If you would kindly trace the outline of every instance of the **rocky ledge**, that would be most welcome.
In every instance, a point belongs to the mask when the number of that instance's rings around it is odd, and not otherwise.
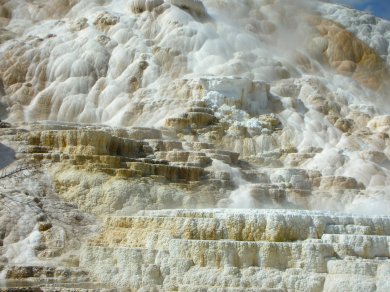
[[[367,217],[323,212],[292,210],[268,210],[211,209],[207,210],[176,210],[142,211],[135,216],[125,217],[107,217],[103,231],[83,248],[80,261],[82,266],[90,271],[99,281],[132,290],[163,291],[389,291],[390,261],[390,217]]]

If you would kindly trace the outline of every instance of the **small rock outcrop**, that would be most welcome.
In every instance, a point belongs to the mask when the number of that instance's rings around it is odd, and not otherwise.
[[[164,0],[132,0],[130,3],[130,8],[133,13],[141,13],[145,11],[151,11],[156,7],[162,5],[164,2]]]

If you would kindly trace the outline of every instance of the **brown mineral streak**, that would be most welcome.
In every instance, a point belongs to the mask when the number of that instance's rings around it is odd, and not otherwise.
[[[323,59],[318,61],[326,64],[340,74],[350,76],[361,84],[370,89],[384,93],[386,85],[390,79],[390,73],[389,68],[385,61],[370,47],[341,25],[333,21],[316,16],[307,16],[309,24],[313,26],[318,34],[327,40],[328,44],[327,48],[323,52]]]

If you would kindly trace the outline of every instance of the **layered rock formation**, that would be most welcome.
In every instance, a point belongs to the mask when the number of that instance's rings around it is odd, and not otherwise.
[[[158,209],[172,207],[195,207],[199,208],[220,206],[229,207],[259,207],[345,210],[359,198],[368,199],[375,196],[374,189],[352,177],[324,173],[323,172],[298,167],[318,155],[319,149],[308,150],[303,154],[299,154],[296,148],[276,149],[272,152],[260,151],[261,155],[253,156],[216,148],[222,141],[227,147],[231,137],[228,131],[224,130],[222,123],[215,118],[215,125],[204,128],[197,126],[192,131],[201,131],[201,135],[215,134],[216,130],[220,132],[220,142],[211,143],[183,141],[183,132],[189,131],[179,126],[176,132],[169,128],[163,131],[150,128],[132,128],[126,129],[68,124],[36,124],[23,132],[15,131],[9,140],[20,145],[18,150],[23,153],[27,160],[42,163],[50,171],[57,192],[65,199],[78,205],[82,210],[98,214],[135,212],[144,209]],[[385,162],[385,155],[380,152],[365,152],[366,158],[379,164]],[[167,124],[172,124],[172,120],[168,120]],[[279,135],[277,130],[274,135]],[[264,138],[264,134],[258,138]]]
[[[362,217],[320,212],[263,210],[250,211],[236,210],[168,210],[166,211],[146,211],[131,217],[111,217],[106,220],[103,233],[88,243],[82,251],[81,264],[87,267],[93,264],[92,272],[102,281],[109,282],[121,287],[142,288],[169,291],[217,291],[221,289],[228,291],[357,291],[363,289],[370,291],[385,291],[389,289],[389,247],[390,221],[389,217]]]
[[[126,1],[26,1],[13,0],[0,2],[0,119],[7,121],[0,123],[0,287],[51,291],[88,290],[215,291],[227,290],[324,291],[388,291],[389,226],[390,180],[390,110],[387,100],[389,89],[389,22],[330,3],[299,1],[130,0]]]

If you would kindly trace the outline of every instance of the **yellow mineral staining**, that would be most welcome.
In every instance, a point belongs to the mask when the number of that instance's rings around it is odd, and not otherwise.
[[[169,274],[156,274],[154,278],[163,277],[163,288],[171,285],[183,289],[194,286],[207,288],[216,287],[236,288],[244,290],[253,287],[258,287],[258,280],[266,277],[268,281],[262,285],[267,288],[273,287],[273,277],[280,278],[274,282],[288,285],[289,278],[305,275],[311,277],[303,282],[303,290],[320,291],[326,279],[328,285],[342,285],[356,270],[365,275],[361,283],[373,282],[380,283],[389,273],[383,269],[389,265],[385,261],[378,260],[378,256],[388,257],[388,252],[389,219],[339,215],[306,211],[255,210],[249,211],[211,209],[213,210],[174,210],[144,211],[136,216],[128,217],[108,217],[101,233],[87,244],[82,251],[81,265],[85,267],[93,263],[93,268],[88,268],[97,278],[126,287],[138,287],[139,282],[111,271],[118,269],[130,271],[145,280],[150,280],[148,275],[136,271],[147,263],[160,271],[164,271],[168,260],[171,268]],[[131,262],[125,260],[129,255],[133,255]],[[378,273],[372,267],[381,268]],[[107,273],[115,279],[107,277]],[[337,275],[337,279],[332,278]]]
[[[118,23],[119,22],[119,18],[116,16],[107,12],[105,12],[100,14],[96,17],[96,18],[93,23],[97,28],[103,31],[107,30],[112,26]]]
[[[308,18],[310,24],[313,26],[316,32],[320,37],[313,38],[310,42],[309,46],[313,49],[317,58],[322,62],[326,64],[339,73],[345,75],[350,76],[363,85],[373,90],[383,91],[390,78],[389,68],[385,61],[371,48],[365,43],[357,38],[354,34],[348,31],[339,24],[333,21],[314,16]]]

